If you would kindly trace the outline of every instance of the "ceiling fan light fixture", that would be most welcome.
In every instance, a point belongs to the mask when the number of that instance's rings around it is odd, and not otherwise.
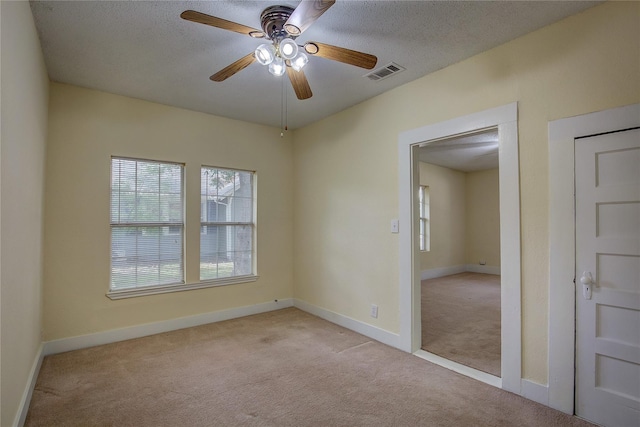
[[[292,60],[291,61],[291,67],[296,71],[300,71],[308,62],[308,56],[301,52],[299,52],[297,56]]]
[[[277,77],[278,77],[282,76],[285,72],[285,65],[284,60],[280,57],[275,57],[275,59],[268,65],[268,69],[271,74]]]
[[[281,40],[279,44],[279,52],[283,59],[287,60],[291,60],[295,58],[298,53],[298,47],[294,40],[290,38],[286,38]]]
[[[274,46],[271,44],[262,44],[256,48],[255,53],[256,60],[263,65],[268,65],[272,63],[276,57],[276,52]]]
[[[181,12],[180,17],[185,20],[243,34],[255,39],[264,38],[269,43],[261,44],[258,48],[211,76],[210,81],[222,82],[255,62],[267,66],[270,74],[280,77],[287,73],[298,99],[301,100],[310,98],[312,93],[305,75],[301,70],[308,62],[308,55],[316,55],[323,58],[372,70],[378,60],[375,56],[353,50],[316,42],[311,42],[299,46],[294,40],[304,32],[325,12],[334,4],[337,0],[303,0],[294,8],[282,5],[270,6],[263,10],[260,16],[261,30],[221,18],[192,10]]]

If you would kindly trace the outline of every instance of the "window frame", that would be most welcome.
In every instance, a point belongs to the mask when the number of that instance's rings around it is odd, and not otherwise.
[[[250,170],[226,167],[207,165],[201,165],[200,168],[200,229],[199,235],[200,239],[198,265],[198,276],[201,283],[213,286],[221,286],[238,283],[243,283],[257,280],[258,277],[257,272],[257,175],[256,171]],[[210,226],[214,227],[223,226],[249,226],[251,239],[251,272],[248,274],[235,275],[223,277],[209,278],[203,278],[202,271],[202,246],[203,228]],[[204,209],[208,213],[208,205],[202,206],[203,195],[202,180],[202,174],[205,169],[221,171],[246,173],[250,174],[251,204],[251,221],[204,221],[202,214]]]
[[[419,225],[418,230],[419,250],[422,252],[430,252],[430,220],[429,203],[425,202],[429,199],[429,186],[425,185],[419,185],[419,193],[418,197],[419,207]]]
[[[195,206],[190,206],[190,198],[187,193],[188,182],[189,168],[194,167],[182,162],[169,161],[112,155],[109,160],[110,187],[109,196],[109,246],[110,258],[108,291],[105,295],[112,300],[116,300],[144,296],[184,291],[253,282],[259,279],[257,271],[257,172],[253,170],[246,170],[226,167],[199,165],[200,174],[203,167],[244,172],[250,172],[252,176],[252,218],[253,222],[251,238],[252,242],[251,255],[251,274],[207,280],[189,281],[189,277],[194,275],[196,259],[198,263],[198,279],[199,277],[199,262],[200,254],[198,249],[198,257],[188,257],[188,245],[195,243],[187,236],[193,236],[192,227],[196,224],[188,225],[188,214]],[[117,159],[164,164],[173,164],[181,166],[182,251],[181,255],[182,265],[182,282],[176,283],[114,290],[111,289],[111,266],[113,250],[111,223],[112,172],[113,168],[112,163],[113,159]],[[175,224],[162,223],[161,226],[171,227]],[[169,229],[169,235],[174,235]],[[142,223],[136,225],[142,227]],[[198,238],[202,237],[198,232]],[[198,226],[202,226],[199,221]]]
[[[186,282],[186,259],[185,255],[186,237],[186,219],[185,172],[186,166],[184,163],[151,159],[136,158],[121,156],[111,156],[110,161],[109,224],[110,257],[109,278],[109,282],[107,296],[112,299],[118,299],[143,295],[182,290]],[[145,163],[154,163],[160,165],[172,165],[180,167],[180,201],[181,221],[151,221],[147,222],[129,221],[113,221],[112,215],[113,203],[112,197],[113,193],[113,170],[114,160],[121,160]],[[133,228],[156,228],[160,230],[165,227],[169,228],[169,235],[177,235],[170,232],[172,228],[180,227],[182,232],[180,258],[181,280],[174,282],[118,289],[112,288],[114,252],[113,243],[113,232],[114,228],[122,229]]]

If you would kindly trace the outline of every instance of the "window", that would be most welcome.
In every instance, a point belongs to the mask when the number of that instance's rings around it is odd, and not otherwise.
[[[429,204],[429,186],[419,186],[419,243],[420,251],[430,251],[430,224],[429,217],[430,219]]]
[[[111,240],[111,267],[110,292],[119,291],[131,291],[143,288],[184,283],[183,243],[184,229],[183,214],[184,210],[183,197],[183,165],[171,163],[121,158],[111,158],[111,208],[110,212]]]
[[[254,204],[254,172],[208,167],[201,167],[201,222],[200,245],[200,280],[205,281],[255,275],[254,264],[254,239],[255,227]]]

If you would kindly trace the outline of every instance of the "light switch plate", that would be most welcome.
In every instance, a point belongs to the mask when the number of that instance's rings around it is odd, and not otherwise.
[[[371,307],[370,316],[374,318],[377,318],[378,316],[378,306],[374,304],[372,304]]]
[[[391,222],[391,232],[394,233],[399,233],[399,220],[397,219],[392,219]]]

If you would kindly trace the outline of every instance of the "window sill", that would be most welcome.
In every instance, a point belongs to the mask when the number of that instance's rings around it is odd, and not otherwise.
[[[186,284],[174,284],[141,288],[117,290],[108,292],[106,296],[112,300],[116,300],[151,295],[200,289],[243,283],[247,283],[256,281],[260,277],[256,275],[248,275],[229,278],[210,280]]]

